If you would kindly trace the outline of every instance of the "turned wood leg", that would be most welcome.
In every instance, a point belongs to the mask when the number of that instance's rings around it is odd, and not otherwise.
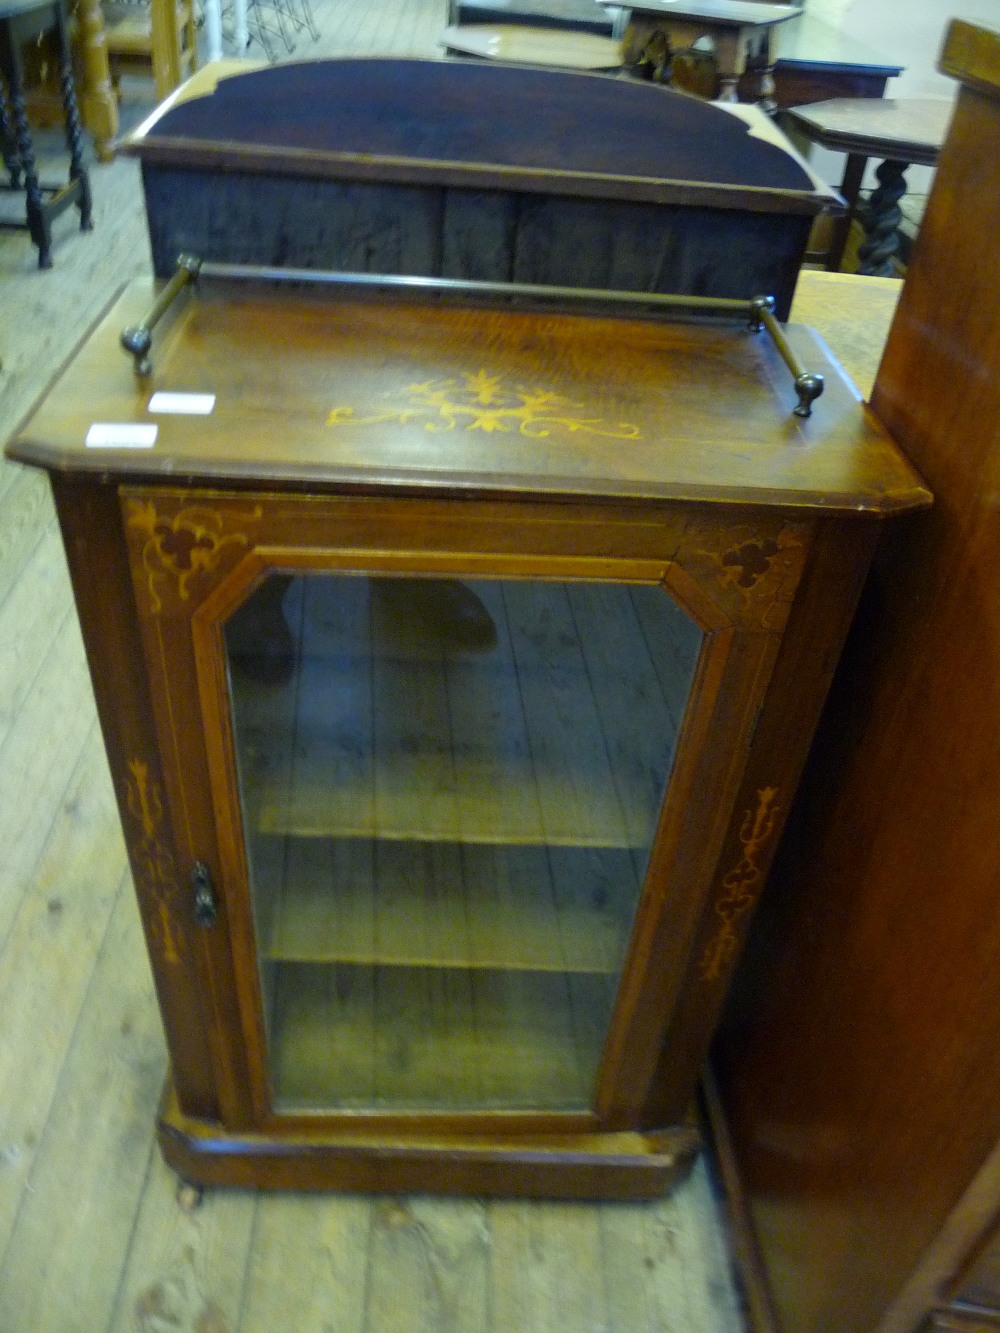
[[[78,43],[82,52],[83,77],[79,92],[84,122],[93,137],[97,157],[102,161],[110,161],[114,155],[111,145],[119,129],[118,105],[111,79],[104,20],[100,0],[78,0],[76,11]]]
[[[773,45],[771,29],[765,29],[762,34],[748,38],[744,51],[745,69],[752,74],[756,84],[756,105],[769,116],[774,116],[779,108],[775,95],[777,90],[774,75],[776,59]]]
[[[622,50],[623,63],[640,77],[650,80],[663,81],[668,72],[671,55],[670,44],[664,29],[629,22],[623,39]]]
[[[717,101],[727,103],[735,103],[739,101],[737,85],[738,85],[738,76],[720,71],[719,76],[719,89]]]
[[[779,109],[775,94],[778,89],[773,76],[775,65],[772,61],[767,64],[759,67],[757,74],[757,104],[764,113],[773,117]]]
[[[859,272],[865,276],[894,276],[893,260],[900,247],[899,225],[902,220],[902,212],[898,205],[906,190],[904,174],[909,164],[887,160],[878,167],[876,174],[879,184],[872,194],[861,218],[867,237],[859,249]]]
[[[716,101],[727,103],[735,103],[739,102],[738,89],[738,80],[746,66],[746,50],[745,41],[741,34],[721,32],[713,36],[718,75],[719,90]]]
[[[70,155],[70,179],[79,182],[79,193],[76,203],[81,215],[80,226],[83,231],[93,230],[92,209],[92,196],[88,174],[82,163],[82,137],[79,115],[74,92],[72,70],[67,60],[61,69],[61,88],[66,118],[66,140]]]
[[[16,151],[15,140],[15,131],[5,81],[0,78],[0,148],[5,166],[9,175],[11,187],[18,190],[21,186],[21,163]]]
[[[30,235],[39,252],[39,268],[52,267],[50,224],[43,205],[43,198],[26,111],[20,55],[16,40],[11,45],[9,70],[5,71],[9,84],[11,108],[17,155],[23,175],[23,185],[26,197],[26,217]]]
[[[856,207],[861,185],[869,158],[860,154],[850,154],[847,158],[840,190],[848,206],[846,214],[836,219],[833,226],[831,243],[825,264],[826,270],[832,272],[839,271],[849,235],[852,221],[857,212]]]
[[[65,117],[65,135],[70,157],[69,180],[78,182],[78,195],[76,201],[81,217],[81,230],[92,230],[92,198],[88,173],[83,165],[83,150],[81,126],[75,91],[72,64],[72,57],[64,14],[60,5],[58,21],[58,38],[60,53],[60,87]]]

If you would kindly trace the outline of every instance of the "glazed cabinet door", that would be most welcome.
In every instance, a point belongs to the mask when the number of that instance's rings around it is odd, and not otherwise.
[[[171,797],[189,828],[198,920],[226,959],[236,996],[214,998],[224,1115],[232,1124],[264,1128],[334,1117],[372,1124],[425,1116],[462,1124],[639,1127],[665,1030],[693,948],[726,952],[708,901],[752,735],[808,542],[805,525],[776,527],[762,540],[749,529],[667,514],[652,522],[543,506],[204,494],[126,491],[121,500]],[[770,838],[776,813],[765,799],[754,836]]]
[[[589,1107],[703,635],[658,586],[559,579],[467,578],[379,570],[267,575],[222,627],[232,735],[270,1084],[275,1110],[586,1111]]]

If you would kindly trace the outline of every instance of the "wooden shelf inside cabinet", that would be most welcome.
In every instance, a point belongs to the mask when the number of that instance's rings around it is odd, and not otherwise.
[[[288,964],[279,969],[272,1025],[274,1097],[283,1110],[388,1109],[399,1111],[513,1110],[586,1111],[615,989],[606,978],[517,971],[371,967]]]
[[[272,961],[341,962],[450,968],[571,972],[613,975],[624,953],[642,882],[641,870],[627,849],[517,847],[426,842],[413,844],[360,839],[255,841],[251,858],[259,883],[275,875],[274,891],[264,890],[258,920],[263,954]]]

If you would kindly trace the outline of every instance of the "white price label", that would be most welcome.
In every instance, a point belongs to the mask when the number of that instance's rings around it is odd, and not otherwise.
[[[189,393],[158,391],[151,396],[148,405],[148,411],[155,414],[206,415],[212,412],[215,402],[215,395],[210,393]]]
[[[91,424],[84,442],[88,448],[150,448],[154,446],[158,432],[157,424],[141,423],[106,423],[100,422]]]

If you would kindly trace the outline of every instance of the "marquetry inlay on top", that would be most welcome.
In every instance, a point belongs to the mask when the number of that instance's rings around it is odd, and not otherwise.
[[[856,393],[810,330],[789,326],[788,335],[804,364],[826,377],[827,389],[807,421],[792,414],[796,398],[789,373],[769,341],[740,324],[706,325],[568,315],[252,294],[208,282],[183,297],[154,333],[152,376],[140,380],[117,342],[123,326],[141,321],[152,300],[151,286],[141,281],[129,285],[15,443],[12,454],[25,461],[134,478],[267,476],[274,482],[302,480],[370,492],[419,488],[441,493],[711,500],[786,505],[816,510],[884,513],[927,503],[927,493],[873,416],[858,409]],[[93,422],[156,424],[156,442],[151,448],[88,449],[85,439]],[[156,390],[215,394],[215,409],[208,415],[151,415],[147,404]]]

